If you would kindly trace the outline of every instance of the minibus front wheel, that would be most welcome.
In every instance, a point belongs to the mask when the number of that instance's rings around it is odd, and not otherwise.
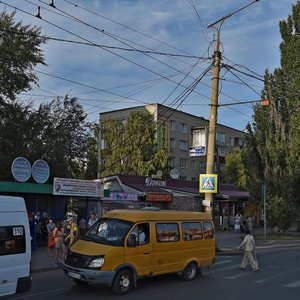
[[[134,280],[132,271],[128,269],[122,269],[117,273],[113,282],[112,289],[114,293],[120,295],[125,294],[131,291],[133,287],[134,283]]]
[[[190,262],[183,271],[181,275],[184,281],[190,281],[196,278],[198,270],[197,264],[194,262]]]

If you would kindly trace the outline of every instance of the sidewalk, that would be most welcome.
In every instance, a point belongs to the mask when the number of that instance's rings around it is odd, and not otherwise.
[[[244,234],[235,233],[231,231],[216,231],[217,251],[216,255],[242,255],[244,252],[237,250],[237,248],[244,238]],[[31,267],[32,273],[48,271],[53,270],[57,270],[61,271],[61,267],[55,265],[55,258],[48,256],[47,247],[37,247],[36,250],[32,251],[32,256]],[[287,240],[283,241],[261,240],[256,240],[256,247],[258,251],[261,249],[266,249],[276,247],[281,247],[300,246],[300,240]],[[254,229],[254,235],[263,234],[263,228],[259,227]]]

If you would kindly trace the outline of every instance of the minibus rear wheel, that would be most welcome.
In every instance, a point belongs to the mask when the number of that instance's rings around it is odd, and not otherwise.
[[[198,269],[196,263],[192,262],[190,263],[189,263],[183,271],[181,275],[184,281],[190,281],[196,278],[198,271]]]
[[[125,294],[131,291],[133,287],[133,276],[132,272],[128,269],[121,269],[117,274],[113,282],[112,289],[114,293],[120,295]]]

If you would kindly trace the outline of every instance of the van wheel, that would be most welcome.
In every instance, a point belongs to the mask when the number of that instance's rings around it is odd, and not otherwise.
[[[190,262],[183,271],[181,275],[183,280],[188,281],[190,281],[196,278],[198,269],[196,264],[194,262]]]
[[[131,271],[127,269],[123,269],[118,272],[114,280],[112,287],[113,292],[116,294],[121,295],[130,292],[133,286],[133,275]]]
[[[73,279],[75,283],[79,286],[87,286],[88,285],[88,281],[84,281],[77,279]]]

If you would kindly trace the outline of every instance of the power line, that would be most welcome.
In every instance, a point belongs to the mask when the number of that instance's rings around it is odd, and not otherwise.
[[[137,49],[127,48],[114,46],[110,46],[106,45],[93,43],[93,44],[87,42],[83,42],[65,39],[51,37],[32,34],[4,29],[0,29],[0,31],[5,32],[21,35],[27,36],[42,37],[48,39],[46,40],[51,40],[61,42],[83,45],[94,47],[104,48],[113,49],[131,52],[135,52],[151,54],[166,56],[181,57],[195,59],[201,59],[205,60],[209,58],[207,58],[189,55],[185,55],[169,53],[153,51],[149,51]]]

